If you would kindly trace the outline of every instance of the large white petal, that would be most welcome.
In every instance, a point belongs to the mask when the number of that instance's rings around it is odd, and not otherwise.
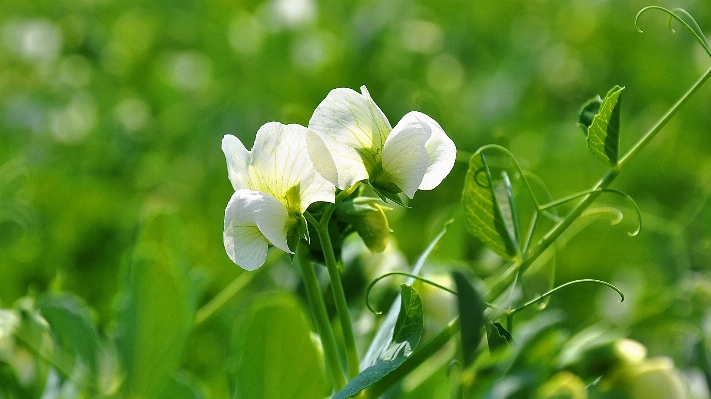
[[[281,201],[289,212],[303,213],[310,204],[318,201],[335,202],[335,187],[315,170],[308,153],[306,142],[307,128],[294,124],[286,125],[276,122],[271,122],[262,126],[257,133],[252,153],[255,170],[253,174],[252,188],[270,194]]]
[[[238,138],[232,135],[225,135],[222,140],[222,150],[226,158],[229,178],[235,191],[245,188],[248,188],[248,167],[250,160],[250,153]]]
[[[335,179],[332,168],[333,164],[321,161],[328,159],[317,156],[313,160],[316,170],[335,184],[339,189],[346,189],[358,181],[367,179],[369,170],[380,164],[380,154],[391,127],[386,117],[369,96],[367,89],[363,85],[361,94],[347,88],[339,88],[332,90],[316,109],[309,122],[309,129],[320,136],[321,142],[309,138],[308,145],[313,147],[309,152],[317,155],[323,153],[323,145],[329,151],[336,168]]]
[[[411,199],[421,183],[428,166],[428,154],[425,145],[431,134],[430,126],[421,122],[416,116],[409,113],[397,124],[386,140],[383,151],[383,173],[388,177],[389,181],[395,184]]]
[[[456,147],[454,143],[446,134],[439,124],[433,119],[427,115],[419,112],[412,112],[407,115],[413,114],[423,125],[428,125],[432,133],[425,146],[429,155],[429,163],[425,174],[419,187],[422,190],[429,190],[433,189],[440,184],[443,179],[449,174],[453,167],[456,159]]]
[[[249,271],[254,270],[263,265],[267,256],[268,244],[265,238],[255,224],[251,223],[240,225],[241,224],[230,223],[224,230],[223,235],[224,247],[230,259],[236,264],[244,269]]]
[[[241,190],[233,195],[226,208],[224,223],[223,240],[225,249],[230,259],[236,264],[246,270],[254,270],[264,264],[267,256],[268,242],[255,223],[241,217],[245,212],[243,208],[244,206],[243,195],[245,190]]]
[[[225,218],[225,227],[230,223],[237,225],[245,225],[249,223],[256,225],[260,232],[269,243],[282,250],[289,253],[294,253],[289,249],[286,238],[289,221],[289,215],[285,207],[280,201],[269,194],[252,190],[244,189],[238,191],[233,194],[227,206]]]

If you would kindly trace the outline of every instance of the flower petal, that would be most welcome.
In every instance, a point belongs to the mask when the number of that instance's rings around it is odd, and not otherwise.
[[[261,233],[268,242],[285,252],[294,253],[289,249],[286,238],[289,222],[289,215],[284,205],[277,199],[266,193],[246,189],[242,189],[233,194],[228,204],[225,215],[225,228],[231,224],[237,226],[242,226],[250,223],[256,225]]]
[[[391,127],[386,117],[369,96],[367,89],[363,85],[361,94],[347,88],[339,88],[332,90],[316,109],[309,122],[309,128],[320,137],[321,142],[312,137],[308,137],[309,154],[315,156],[312,160],[317,171],[341,189],[345,189],[357,182],[368,178],[370,173],[380,162],[380,154]],[[326,150],[330,153],[333,164],[321,155]],[[335,176],[332,170],[335,163]]]
[[[390,182],[396,184],[411,200],[421,183],[428,166],[429,158],[425,145],[431,134],[430,126],[422,122],[410,112],[397,124],[386,140],[383,150],[383,158],[382,162],[383,172]]]
[[[248,188],[248,167],[251,155],[249,152],[238,138],[232,135],[225,135],[222,140],[222,150],[226,158],[229,178],[235,191],[245,188]]]
[[[314,166],[309,157],[306,142],[307,128],[294,124],[286,125],[276,122],[271,122],[262,126],[257,133],[252,151],[253,161],[255,169],[250,178],[251,188],[267,193],[280,200],[289,212],[302,214],[314,201],[335,202],[335,187],[315,171]]]
[[[267,256],[268,244],[265,238],[256,225],[252,223],[238,224],[240,223],[231,223],[223,230],[223,239],[225,249],[230,259],[236,264],[246,270],[251,271],[256,269],[263,265]]]
[[[456,157],[456,147],[454,143],[446,134],[439,124],[433,119],[427,115],[419,112],[410,112],[406,117],[411,114],[419,120],[421,124],[429,126],[432,133],[425,146],[429,155],[429,163],[425,174],[419,187],[422,190],[429,190],[433,189],[440,184],[443,179],[450,173],[454,165]]]

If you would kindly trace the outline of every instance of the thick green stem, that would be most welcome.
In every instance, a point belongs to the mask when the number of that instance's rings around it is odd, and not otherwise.
[[[352,324],[338,267],[331,241],[328,229],[329,218],[323,217],[317,227],[317,231],[320,240],[323,253],[329,276],[334,299],[342,331],[346,352],[349,378],[352,378],[359,373],[359,363]]]
[[[314,316],[324,352],[327,370],[336,391],[342,389],[346,383],[341,364],[339,359],[335,336],[330,324],[322,293],[317,280],[312,264],[308,258],[308,246],[301,240],[297,250],[298,262],[301,270],[309,304]]]
[[[525,259],[520,263],[515,264],[501,276],[486,296],[487,300],[492,300],[501,295],[514,279],[519,271],[524,271],[544,253],[574,221],[578,219],[582,214],[598,197],[616,178],[625,166],[640,153],[678,111],[704,83],[711,75],[711,68],[704,73],[704,74],[660,119],[620,160],[593,188],[591,193],[584,197],[567,216],[551,229],[545,235],[530,251]]]
[[[459,331],[459,318],[457,317],[450,322],[445,328],[417,349],[400,366],[371,386],[360,393],[358,399],[365,399],[378,398],[403,378],[418,367],[447,344],[452,337]]]

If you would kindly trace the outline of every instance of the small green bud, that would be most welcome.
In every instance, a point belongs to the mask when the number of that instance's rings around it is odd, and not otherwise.
[[[689,397],[688,391],[684,382],[675,368],[671,359],[666,357],[657,357],[631,364],[623,365],[613,371],[609,382],[613,391],[624,392],[631,399],[644,399],[653,398],[676,399],[685,399]]]
[[[349,223],[360,236],[370,251],[374,253],[379,253],[384,251],[389,242],[389,236],[390,230],[387,218],[384,213],[384,210],[389,208],[378,205],[374,199],[366,198],[358,198],[352,201],[345,201],[339,205],[337,211],[338,218]]]

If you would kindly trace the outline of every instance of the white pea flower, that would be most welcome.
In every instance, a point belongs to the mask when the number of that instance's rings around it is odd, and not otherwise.
[[[309,122],[307,137],[308,151],[315,168],[322,176],[340,189],[347,189],[357,182],[366,181],[382,196],[397,200],[397,193],[402,192],[412,199],[416,190],[432,190],[450,173],[455,161],[456,147],[437,122],[425,114],[415,111],[407,113],[394,128],[370,96],[365,86],[361,86],[362,95],[349,88],[339,88],[332,90],[318,106]]]
[[[229,178],[235,191],[225,210],[223,239],[226,251],[231,260],[245,270],[254,270],[265,263],[269,243],[288,253],[293,253],[293,245],[303,230],[304,223],[303,214],[310,204],[318,201],[335,202],[335,187],[316,172],[308,156],[306,146],[306,128],[299,125],[286,125],[276,122],[271,122],[262,126],[257,133],[252,151],[248,151],[238,138],[226,134],[222,141],[222,149],[226,157]]]

